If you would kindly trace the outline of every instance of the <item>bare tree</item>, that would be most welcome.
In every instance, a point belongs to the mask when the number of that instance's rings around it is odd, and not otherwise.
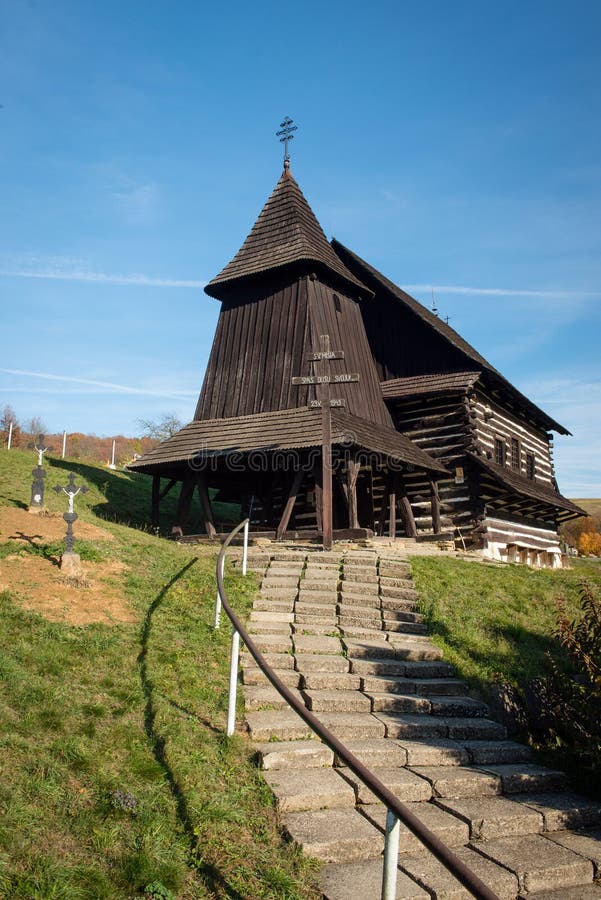
[[[142,431],[142,436],[147,437],[153,440],[162,441],[167,439],[172,436],[184,426],[175,414],[166,413],[162,415],[156,420],[148,420],[142,419],[138,420],[138,424]]]
[[[46,424],[45,424],[40,416],[34,416],[28,421],[27,426],[27,432],[32,435],[36,436],[39,434],[45,434],[47,430]]]
[[[10,405],[6,405],[3,410],[2,415],[0,418],[0,430],[2,433],[4,440],[8,441],[8,436],[11,424],[12,424],[12,439],[14,444],[17,444],[20,431],[19,423],[15,411]]]

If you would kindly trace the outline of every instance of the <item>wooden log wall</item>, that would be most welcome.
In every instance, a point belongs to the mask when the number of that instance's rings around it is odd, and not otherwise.
[[[472,410],[461,394],[442,396],[420,397],[391,401],[390,405],[396,427],[425,451],[448,466],[453,473],[452,477],[438,480],[440,503],[440,530],[445,533],[458,528],[469,532],[474,518],[474,498],[470,486],[466,461],[466,449],[474,446],[474,436],[472,428]],[[409,500],[414,513],[418,534],[428,534],[434,531],[430,482],[426,474],[414,471],[404,471],[403,476]],[[381,492],[379,488],[377,496],[378,508],[381,504]]]
[[[539,523],[533,523],[527,520],[520,521],[515,518],[510,519],[500,516],[487,515],[478,527],[477,532],[487,543],[491,542],[505,545],[509,548],[536,550],[559,553],[560,547],[557,532],[552,528],[542,528]],[[508,552],[509,560],[517,558]]]
[[[554,470],[551,450],[550,435],[541,427],[521,417],[505,405],[501,404],[500,399],[491,392],[485,392],[479,387],[472,396],[472,408],[475,415],[475,436],[478,447],[487,458],[495,460],[494,443],[496,435],[506,441],[507,452],[506,465],[511,468],[511,438],[517,438],[520,443],[520,473],[526,476],[526,453],[532,453],[535,458],[535,481],[547,484],[554,484]]]

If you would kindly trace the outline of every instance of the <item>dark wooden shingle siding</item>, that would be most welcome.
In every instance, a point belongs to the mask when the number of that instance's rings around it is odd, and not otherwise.
[[[346,267],[332,248],[298,185],[289,170],[284,170],[282,175],[238,253],[206,287],[206,292],[212,296],[221,297],[237,282],[246,278],[301,262],[309,262],[331,272],[344,283],[354,296],[370,296],[371,292]]]
[[[471,389],[480,377],[480,372],[458,372],[456,373],[438,373],[405,377],[381,382],[382,393],[385,399],[397,399],[425,394],[432,394],[466,392]]]

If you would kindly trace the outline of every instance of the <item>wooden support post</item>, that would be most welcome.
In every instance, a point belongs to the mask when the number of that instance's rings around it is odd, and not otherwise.
[[[437,482],[433,478],[429,478],[431,498],[431,510],[433,533],[435,534],[439,534],[441,530],[440,501]]]
[[[162,490],[159,495],[159,500],[162,500],[171,490],[177,483],[177,479],[170,479],[166,486]]]
[[[357,481],[360,469],[360,463],[355,459],[348,458],[347,463],[347,492],[348,502],[349,528],[354,529],[359,528],[357,497]]]
[[[172,528],[172,534],[183,535],[183,531],[189,515],[190,507],[195,484],[193,479],[187,479],[182,482],[178,503],[176,515],[176,519]]]
[[[397,491],[400,507],[401,516],[403,520],[404,528],[407,536],[413,538],[417,537],[417,529],[413,512],[406,490],[406,486],[400,476],[397,476]]]
[[[396,488],[397,478],[394,476],[392,483],[392,488],[389,497],[389,534],[390,538],[394,539],[396,535],[396,515],[397,499]]]
[[[383,536],[386,522],[386,516],[391,489],[391,478],[389,475],[385,483],[384,492],[382,496],[381,506],[379,519],[377,529],[377,533],[379,536]]]
[[[276,530],[276,540],[281,540],[288,526],[302,480],[303,472],[300,468],[294,473],[288,495],[281,518]]]
[[[322,498],[322,474],[321,467],[317,463],[314,467],[315,491],[316,515],[317,529],[320,533],[322,530],[322,511],[323,507]]]
[[[199,496],[205,529],[209,538],[212,539],[216,537],[216,531],[206,480],[202,473],[197,472],[195,478]]]
[[[159,524],[159,512],[160,490],[160,484],[161,480],[160,475],[153,475],[152,480],[152,489],[151,512],[151,524],[155,529]]]
[[[333,506],[332,483],[332,459],[331,436],[331,411],[329,403],[329,389],[326,398],[323,402],[322,411],[322,519],[323,545],[325,550],[331,550],[333,541]]]

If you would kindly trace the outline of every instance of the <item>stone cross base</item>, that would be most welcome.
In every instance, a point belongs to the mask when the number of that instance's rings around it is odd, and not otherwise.
[[[42,512],[46,512],[47,508],[43,505],[35,505],[31,504],[33,505],[29,505],[28,509],[28,513],[39,514]]]
[[[81,562],[80,555],[73,552],[66,552],[61,555],[60,568],[62,573],[67,576],[81,576],[83,572]]]

